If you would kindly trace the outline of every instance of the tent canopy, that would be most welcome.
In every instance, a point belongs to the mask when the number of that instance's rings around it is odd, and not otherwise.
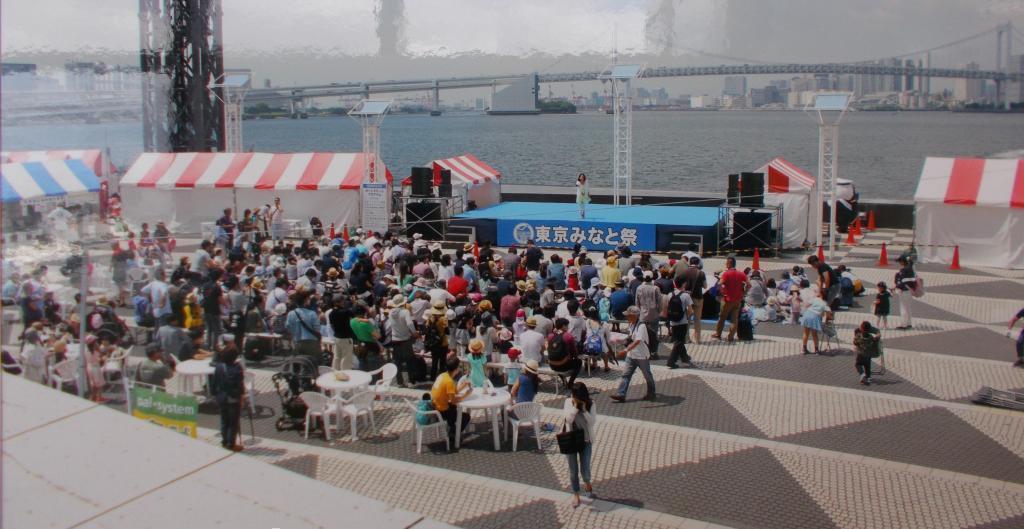
[[[784,193],[795,192],[806,193],[814,189],[816,181],[815,177],[781,157],[777,157],[770,161],[755,172],[765,173],[767,177],[768,193]]]
[[[358,153],[143,153],[134,163],[119,184],[123,186],[166,189],[181,188],[213,188],[271,190],[296,190],[359,189],[363,179],[364,167],[364,154]],[[391,183],[392,175],[382,163],[387,182]]]
[[[1007,208],[1024,208],[1024,160],[983,159],[967,158],[927,158],[919,182],[914,198],[915,202],[945,203],[966,206],[977,206]]]
[[[99,177],[80,159],[55,159],[51,160],[19,163],[4,163],[0,168],[0,187],[2,187],[2,201],[5,203],[43,197],[63,196],[83,192],[97,192],[100,188]]]
[[[96,175],[103,176],[102,150],[96,149],[90,150],[64,150],[42,151],[6,151],[0,152],[0,160],[4,163],[16,163],[53,160],[82,160],[92,171]],[[108,175],[117,172],[117,167],[112,163],[108,163]]]
[[[471,187],[484,183],[500,181],[501,173],[472,154],[468,154],[444,159],[433,160],[431,164],[451,171],[453,186],[461,186]],[[402,181],[403,186],[411,186],[411,177]],[[434,185],[440,185],[439,175],[435,173]]]

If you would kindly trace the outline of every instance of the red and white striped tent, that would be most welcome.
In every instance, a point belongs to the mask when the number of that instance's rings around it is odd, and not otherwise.
[[[223,208],[236,205],[242,210],[255,208],[273,202],[274,197],[281,197],[286,218],[307,222],[311,216],[318,216],[326,227],[331,221],[340,226],[345,223],[358,224],[360,190],[364,169],[364,155],[360,153],[250,153],[144,153],[133,163],[120,182],[125,215],[132,222],[154,222],[160,220],[176,223],[179,229],[198,232],[202,222],[212,221],[219,217]],[[382,162],[379,168],[389,184],[393,180],[390,172]]]
[[[915,196],[915,235],[919,257],[924,262],[952,262],[953,246],[959,245],[961,264],[1001,268],[1024,269],[1024,160],[1013,159],[939,158],[926,158]]]
[[[500,186],[501,172],[469,153],[445,159],[432,160],[431,164],[434,169],[434,185],[440,185],[440,169],[447,169],[451,171],[452,177],[453,194],[462,197],[464,207],[468,201],[473,201],[481,208],[500,203]],[[402,186],[411,186],[411,177],[403,180]]]
[[[816,178],[802,169],[781,157],[776,157],[755,171],[764,174],[766,179],[765,198],[766,205],[779,206],[783,207],[783,248],[794,248],[802,246],[805,241],[811,240],[816,226],[812,224],[812,211],[815,195]]]
[[[11,163],[38,162],[50,160],[80,160],[98,176],[102,177],[117,172],[117,167],[112,163],[108,162],[107,171],[103,171],[103,158],[102,151],[98,149],[91,149],[87,150],[62,150],[40,151],[0,151],[0,163]]]

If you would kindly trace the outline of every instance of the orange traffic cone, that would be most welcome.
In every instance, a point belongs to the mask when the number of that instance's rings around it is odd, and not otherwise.
[[[760,260],[759,251],[756,247],[753,255],[753,259],[751,267],[754,270],[760,270]]]
[[[854,235],[857,236],[863,236],[861,222],[859,215],[855,218],[854,224],[853,222]]]
[[[347,242],[349,239],[349,232],[347,224],[347,223],[343,225],[342,238]]]
[[[819,244],[817,252],[817,257],[819,261],[824,262],[825,262],[825,258],[823,248],[823,246]]]
[[[876,226],[875,215],[873,210],[868,211],[867,226],[867,231],[876,231]]]
[[[887,267],[889,264],[887,256],[887,248],[885,243],[882,243],[882,246],[878,262],[877,262],[876,266],[881,267]]]
[[[961,270],[960,259],[959,246],[957,245],[954,250],[952,261],[949,269],[954,271]]]
[[[852,228],[852,227],[848,228],[846,243],[848,245],[855,245],[856,243],[854,236],[854,232]]]
[[[329,229],[329,239],[332,240],[336,238],[335,222],[331,222]]]

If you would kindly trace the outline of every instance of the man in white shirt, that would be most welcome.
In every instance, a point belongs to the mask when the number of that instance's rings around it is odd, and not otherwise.
[[[655,382],[650,367],[650,353],[648,347],[648,327],[639,319],[640,309],[634,305],[623,311],[629,324],[629,345],[625,348],[626,358],[626,368],[619,385],[617,393],[610,397],[613,401],[622,402],[626,401],[626,396],[631,379],[638,367],[641,371],[647,384],[647,392],[643,400],[655,401]]]
[[[165,270],[159,267],[154,269],[154,279],[141,289],[141,293],[149,298],[151,309],[154,319],[154,330],[158,330],[161,325],[166,325],[171,314],[171,305],[169,293],[169,286],[165,281]]]
[[[281,205],[281,201],[279,197],[275,197],[274,204],[268,213],[270,225],[271,237],[275,242],[283,240],[284,236],[284,210]]]
[[[209,272],[211,260],[211,256],[210,251],[213,246],[212,242],[204,240],[196,251],[191,261],[190,267],[190,271],[199,273],[205,278]]]
[[[401,377],[401,371],[405,370],[408,384],[414,383],[413,374],[413,343],[419,338],[419,334],[416,330],[412,315],[406,305],[406,301],[403,295],[395,294],[388,304],[390,311],[387,319],[391,333],[391,343],[393,359],[398,369],[396,380],[399,384],[405,386]]]
[[[530,317],[526,321],[527,330],[522,333],[519,338],[519,348],[523,362],[530,360],[534,360],[539,364],[543,363],[543,356],[542,352],[545,344],[545,336],[536,331],[537,322],[534,317]]]
[[[456,300],[455,296],[448,292],[445,281],[439,281],[438,286],[429,290],[429,293],[431,306],[435,305],[439,301],[448,304],[454,303]]]
[[[693,311],[693,303],[688,286],[683,278],[677,278],[674,282],[675,289],[670,295],[668,302],[668,321],[671,331],[672,348],[667,365],[669,369],[675,369],[681,367],[676,363],[680,361],[689,367],[693,367],[691,359],[687,352],[685,343],[688,335],[688,323]],[[673,319],[674,306],[678,311],[681,306],[681,318]],[[673,298],[678,298],[679,304],[673,303]]]

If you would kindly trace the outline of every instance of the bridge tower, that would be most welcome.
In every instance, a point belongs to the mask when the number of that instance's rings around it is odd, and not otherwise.
[[[1011,59],[1011,48],[1013,36],[1013,28],[1012,23],[1008,22],[1001,25],[996,28],[997,40],[995,70],[1007,74],[1009,70],[1008,66]],[[1005,102],[1006,109],[1010,108],[1010,98],[1005,95],[1006,83],[1004,80],[996,79],[996,99],[995,103],[996,109]],[[1005,37],[1005,61],[1004,59],[1003,44]]]
[[[140,68],[143,75],[142,91],[144,146],[145,151],[205,152],[225,150],[222,88],[209,89],[209,84],[223,76],[222,19],[221,0],[139,0]]]
[[[597,77],[602,80],[611,81],[614,100],[613,181],[613,204],[620,205],[620,194],[624,194],[624,205],[631,205],[632,197],[632,103],[633,95],[632,84],[633,80],[639,78],[644,69],[643,65],[623,65],[615,64]]]

